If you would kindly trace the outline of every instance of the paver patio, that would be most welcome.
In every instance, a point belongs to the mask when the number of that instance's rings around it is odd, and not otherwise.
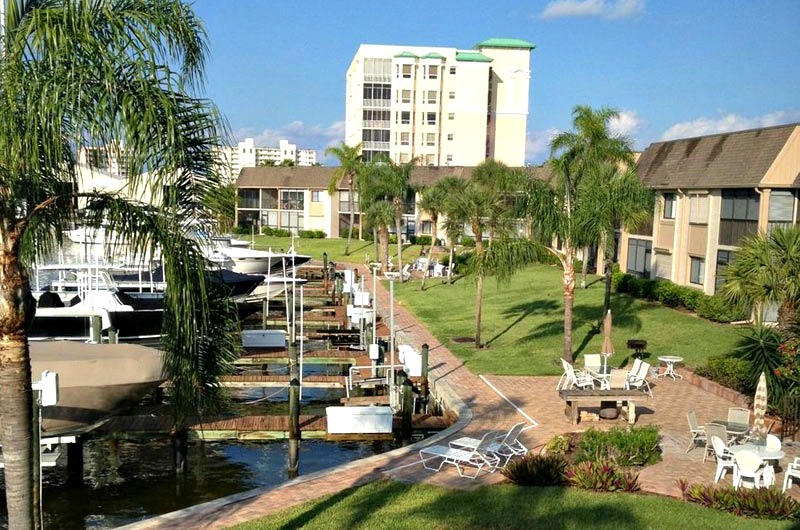
[[[475,480],[460,478],[452,466],[446,466],[438,473],[423,469],[417,452],[422,444],[439,443],[465,435],[477,436],[489,429],[506,430],[519,421],[531,418],[538,424],[522,433],[521,440],[535,452],[552,437],[562,433],[626,424],[622,419],[571,424],[564,413],[564,405],[555,388],[559,377],[487,376],[482,378],[472,373],[401,306],[395,305],[395,325],[404,342],[418,348],[426,342],[430,347],[429,363],[431,384],[460,414],[459,421],[450,429],[418,444],[321,472],[302,477],[276,488],[254,490],[123,527],[128,529],[223,528],[261,517],[313,499],[382,478],[434,484],[454,488],[470,488],[504,481],[501,473],[483,474]],[[637,403],[637,425],[657,424],[662,435],[663,461],[640,471],[640,482],[644,491],[673,496],[680,495],[675,480],[686,479],[690,482],[712,483],[716,465],[712,460],[702,463],[703,447],[685,453],[690,440],[686,412],[694,409],[701,424],[716,419],[724,419],[732,403],[684,381],[659,378],[653,387],[653,398]],[[785,447],[787,455],[781,462],[783,469],[794,456],[800,456],[800,447]],[[388,292],[382,287],[379,291],[379,308],[388,308]],[[794,487],[790,493],[800,499],[800,488]],[[776,479],[782,485],[783,474],[780,468]],[[507,398],[501,397],[492,386]]]

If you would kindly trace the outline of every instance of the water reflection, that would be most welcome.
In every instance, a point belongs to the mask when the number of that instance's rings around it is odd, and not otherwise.
[[[106,529],[258,487],[279,485],[287,480],[286,470],[288,447],[285,441],[263,443],[231,444],[215,443],[190,445],[189,466],[186,476],[178,481],[171,469],[172,456],[170,444],[165,441],[142,443],[122,441],[91,441],[84,446],[84,487],[69,486],[63,460],[57,468],[44,470],[45,479],[44,494],[45,528],[50,529]],[[392,449],[388,443],[334,443],[316,440],[306,440],[301,443],[300,475],[311,473]],[[5,504],[3,499],[3,524],[5,528]]]

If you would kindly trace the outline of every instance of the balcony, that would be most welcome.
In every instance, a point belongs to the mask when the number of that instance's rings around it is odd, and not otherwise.
[[[362,128],[366,128],[375,129],[390,129],[391,120],[363,120]]]
[[[726,220],[724,219],[720,221],[719,244],[723,245],[738,246],[740,239],[746,235],[757,233],[758,225],[758,221],[738,220]]]
[[[390,142],[368,141],[362,141],[362,149],[367,150],[381,150],[390,151]]]
[[[363,107],[390,108],[391,104],[391,99],[363,99]]]
[[[371,83],[391,83],[392,79],[392,74],[370,74],[364,73],[364,82]]]

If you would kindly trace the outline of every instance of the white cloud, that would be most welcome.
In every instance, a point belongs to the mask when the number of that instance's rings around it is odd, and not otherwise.
[[[234,137],[237,142],[252,137],[256,147],[276,147],[281,139],[285,139],[303,149],[313,149],[317,151],[317,160],[329,166],[334,160],[326,160],[324,153],[325,149],[344,140],[344,121],[337,121],[328,125],[316,124],[307,124],[301,121],[294,121],[273,129],[269,128],[259,131],[251,127],[243,128],[234,131]]]
[[[555,0],[547,4],[540,14],[540,18],[546,19],[576,17],[599,17],[610,19],[632,18],[643,14],[645,10],[645,0]]]
[[[612,118],[609,123],[609,131],[615,136],[621,136],[632,139],[639,130],[642,124],[642,120],[634,110],[621,110],[617,118]]]
[[[550,151],[550,143],[553,138],[561,132],[558,128],[550,128],[549,129],[537,131],[527,131],[526,138],[526,163],[539,164],[543,162],[549,157]]]
[[[800,110],[781,110],[750,118],[733,113],[723,114],[713,118],[701,117],[691,121],[680,122],[671,126],[662,134],[662,140],[668,140],[693,137],[720,133],[766,127],[796,122],[800,121]]]

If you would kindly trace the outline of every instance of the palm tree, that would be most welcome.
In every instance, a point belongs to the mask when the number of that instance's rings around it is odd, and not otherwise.
[[[780,227],[772,229],[768,232],[748,236],[742,239],[740,248],[735,254],[734,261],[725,268],[723,275],[725,282],[722,287],[722,294],[733,303],[743,303],[761,312],[766,304],[778,304],[777,325],[781,333],[785,335],[792,333],[798,324],[798,307],[800,307],[800,227],[795,225],[790,227]]]
[[[410,181],[411,172],[415,164],[415,160],[405,163],[397,164],[390,160],[385,166],[383,188],[387,196],[391,201],[394,209],[396,241],[398,262],[397,269],[401,271],[403,267],[402,256],[403,241],[402,236],[402,217],[407,201],[410,192],[412,192]],[[401,273],[399,281],[404,282],[403,276]]]
[[[596,243],[595,234],[582,232],[585,227],[575,219],[582,206],[583,180],[604,164],[621,164],[632,166],[634,162],[630,142],[625,138],[612,135],[609,131],[609,122],[620,115],[617,111],[604,107],[596,111],[586,106],[576,106],[573,111],[573,122],[574,132],[564,132],[556,136],[551,143],[552,158],[549,163],[555,178],[548,186],[538,181],[531,182],[529,190],[529,203],[533,222],[538,228],[541,234],[551,242],[549,249],[559,260],[563,270],[564,302],[564,347],[563,356],[566,361],[572,362],[572,344],[571,337],[575,282],[574,262],[577,249],[587,244]],[[559,249],[554,243],[561,244]]]
[[[338,160],[340,165],[333,173],[328,186],[328,193],[331,195],[335,194],[339,188],[342,179],[347,178],[349,217],[349,224],[347,241],[344,254],[349,257],[353,229],[355,222],[355,197],[357,177],[362,170],[363,162],[360,143],[355,146],[349,146],[342,141],[339,146],[332,146],[326,149],[325,154],[335,156]]]
[[[207,219],[204,197],[219,184],[212,146],[219,144],[219,117],[210,102],[189,95],[202,77],[206,48],[204,28],[188,6],[178,0],[12,0],[7,3],[2,29],[3,56],[0,66],[0,338],[0,406],[9,528],[28,529],[38,525],[33,494],[33,441],[30,359],[27,332],[37,308],[28,283],[27,267],[52,252],[61,243],[63,231],[76,221],[75,202],[85,202],[89,222],[98,227],[102,218],[137,251],[161,247],[170,288],[165,300],[165,333],[172,342],[166,348],[169,369],[180,389],[196,396],[198,382],[215,385],[202,374],[187,377],[206,353],[199,344],[207,334],[211,309],[205,298],[205,261],[196,243],[185,239],[182,218]],[[125,144],[129,195],[134,198],[151,191],[163,204],[151,208],[114,194],[78,193],[75,162],[79,147],[118,145]]]
[[[439,224],[439,219],[444,210],[449,191],[450,182],[447,177],[428,187],[424,187],[420,192],[420,197],[417,203],[420,210],[427,212],[431,218],[432,228],[432,237],[431,246],[435,245],[438,234]]]
[[[466,184],[461,188],[459,193],[450,196],[446,206],[446,215],[451,222],[461,222],[469,225],[475,238],[474,265],[476,280],[475,324],[475,347],[481,347],[482,302],[484,278],[491,269],[484,265],[486,245],[483,239],[484,234],[488,234],[488,244],[491,245],[494,239],[508,234],[515,212],[510,199],[521,186],[520,175],[501,163],[493,160],[487,160],[475,168]]]
[[[394,205],[390,202],[385,200],[378,200],[371,203],[367,208],[365,212],[365,221],[375,229],[378,235],[377,239],[380,251],[378,255],[381,266],[381,271],[385,273],[388,269],[389,241],[389,228],[394,221],[395,217]]]

